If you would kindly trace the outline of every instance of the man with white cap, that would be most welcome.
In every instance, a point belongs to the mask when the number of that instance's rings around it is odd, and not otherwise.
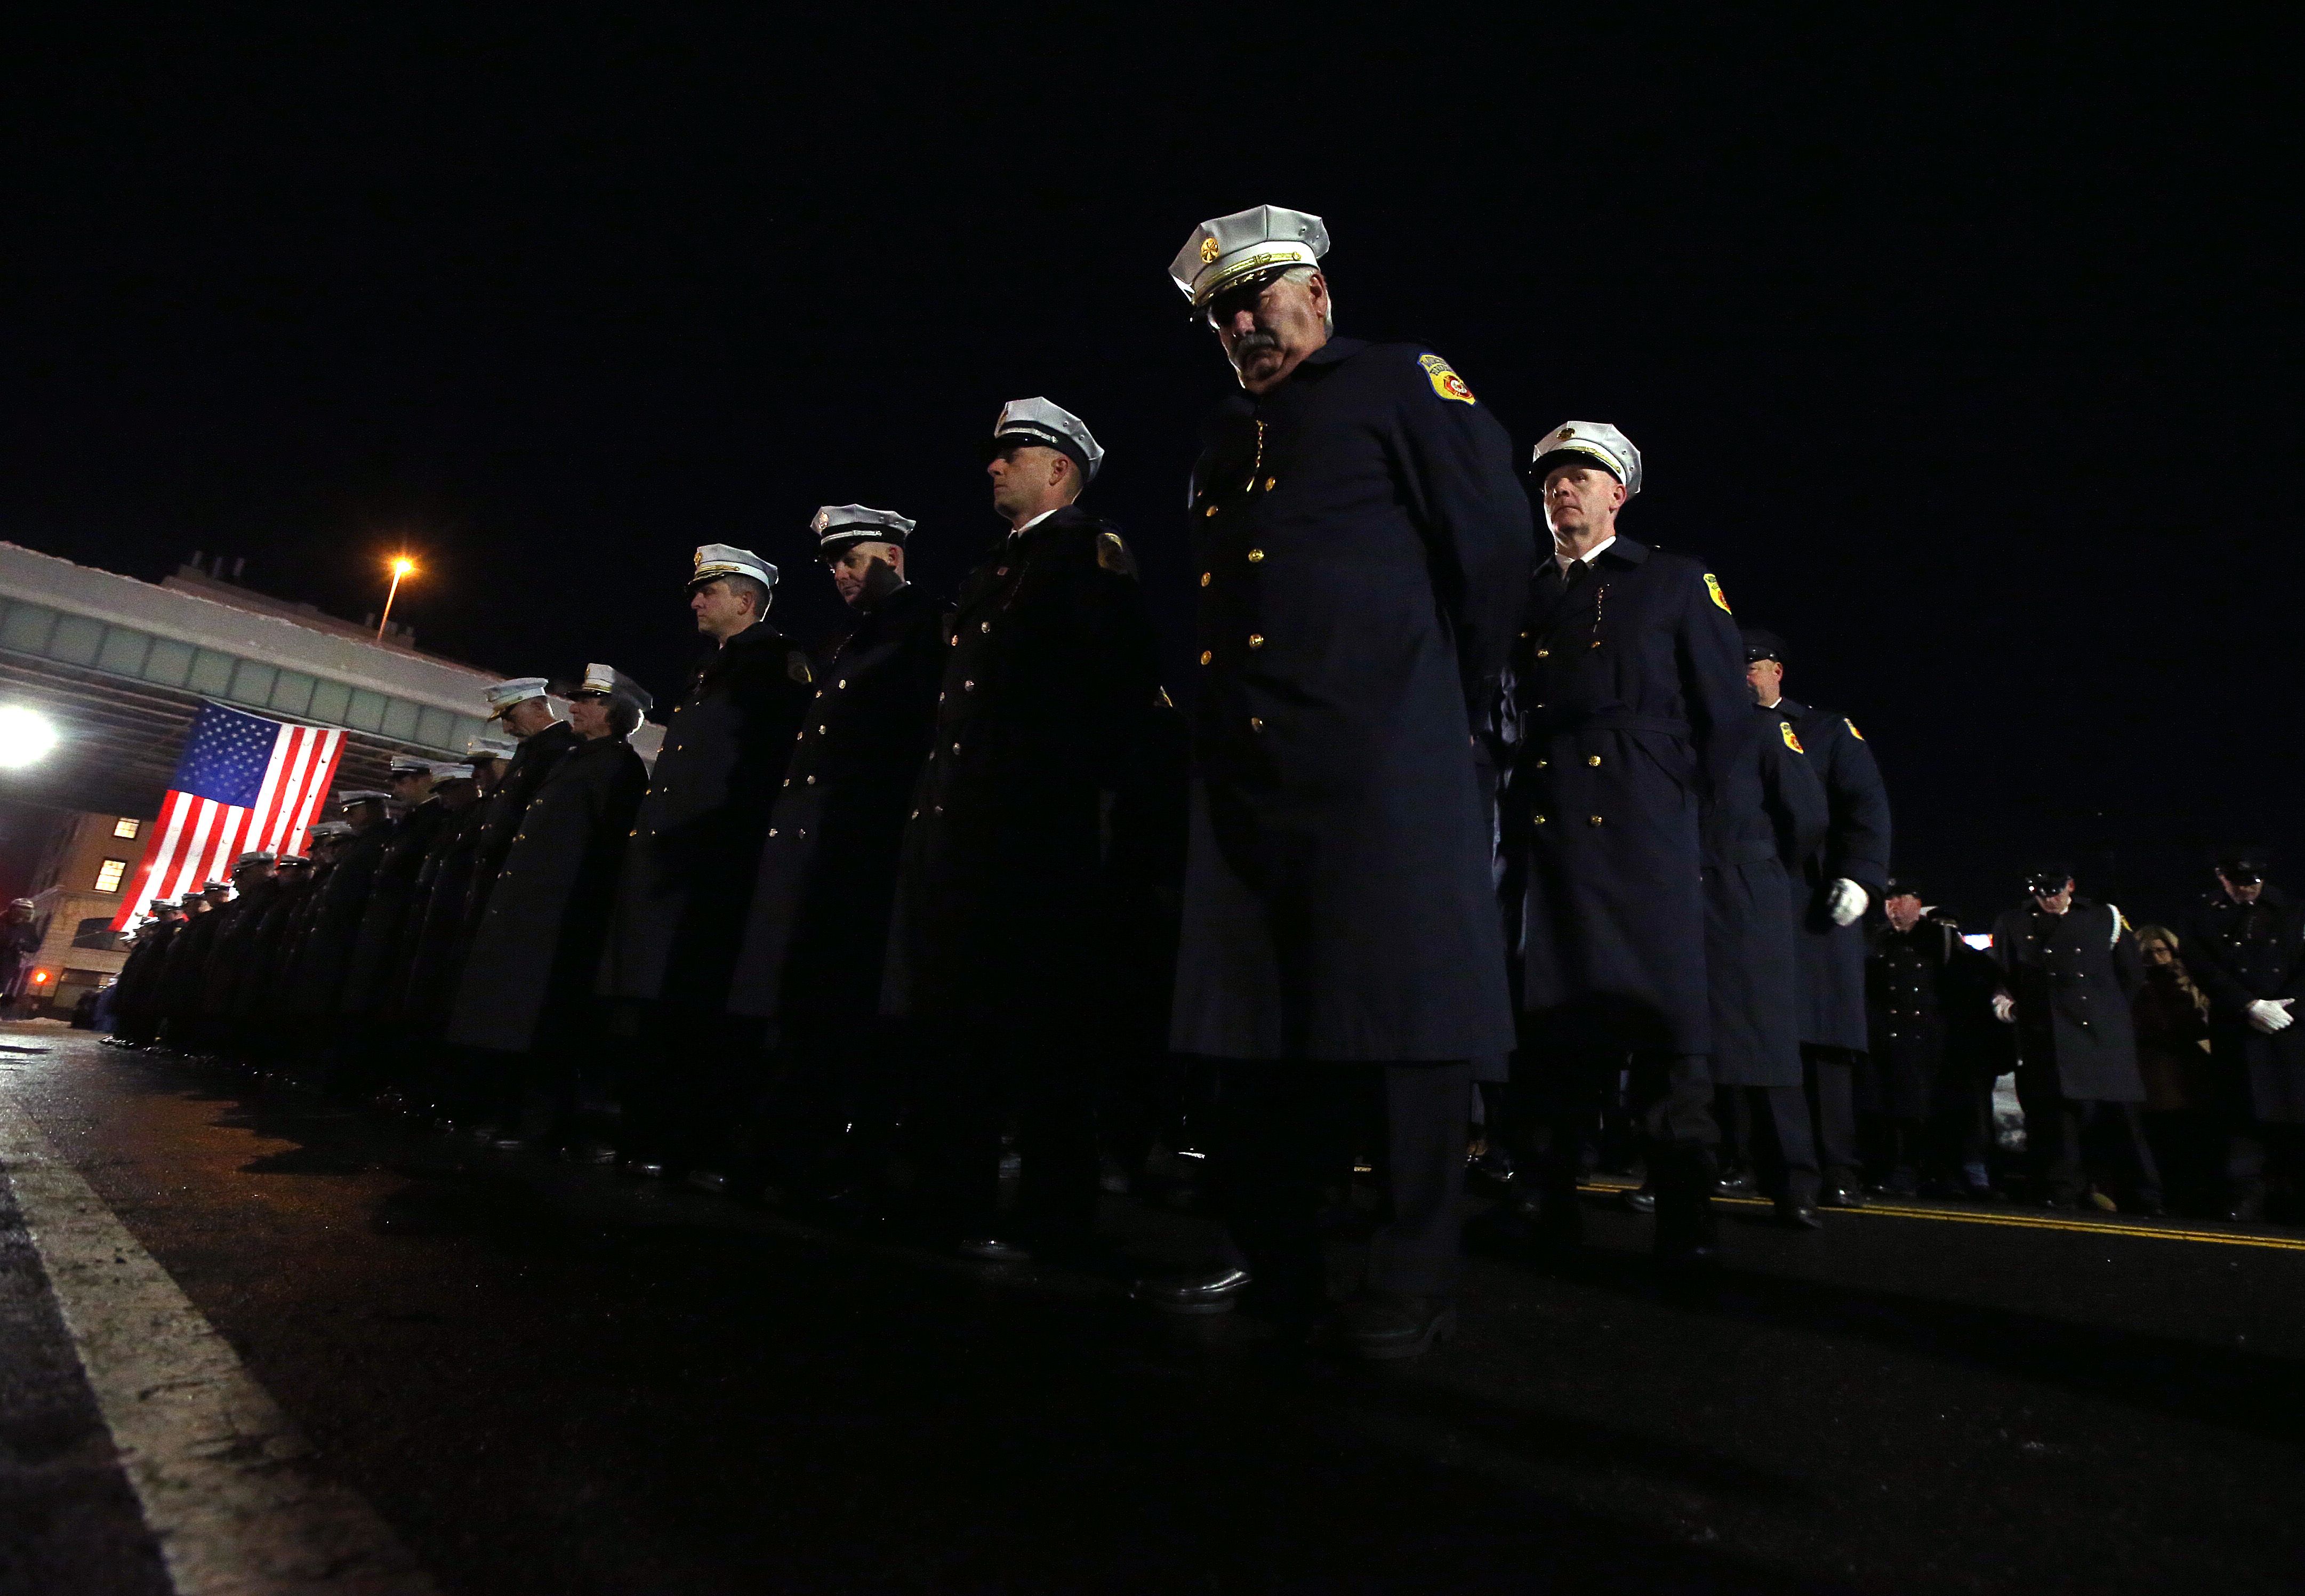
[[[1700,563],[1619,534],[1619,514],[1643,484],[1640,451],[1609,423],[1566,422],[1538,441],[1533,463],[1552,550],[1537,567],[1515,669],[1519,742],[1502,815],[1527,865],[1522,921],[1523,1035],[1515,1085],[1515,1119],[1541,1143],[1529,1158],[1547,1235],[1567,1243],[1582,1234],[1576,1190],[1583,1131],[1627,1069],[1656,1201],[1655,1250],[1672,1267],[1710,1264],[1718,1255],[1711,1206],[1718,1140],[1706,1057],[1713,1046],[1700,827],[1705,807],[1729,791],[1729,773],[1757,730],[1745,689],[1738,629],[1720,582]]]
[[[654,704],[645,688],[608,665],[594,663],[569,694],[570,725],[580,740],[532,800],[465,959],[446,1029],[449,1044],[484,1054],[485,1063],[472,1071],[464,1106],[497,1129],[496,1147],[511,1151],[527,1140],[523,1122],[532,1089],[543,1089],[552,1114],[547,1139],[560,1145],[573,1138],[578,1085],[602,1053],[594,986],[607,913],[635,813],[649,785],[648,772],[626,740]]]
[[[821,507],[812,523],[821,557],[855,622],[821,663],[815,713],[804,720],[772,815],[729,1003],[735,1011],[768,1020],[777,1056],[774,1105],[762,1121],[775,1148],[771,1180],[790,1196],[823,1196],[872,1176],[890,1119],[877,1047],[877,1011],[898,853],[914,785],[929,747],[945,654],[942,606],[904,578],[906,547],[915,523],[895,512],[853,504]]]
[[[1502,1059],[1512,1045],[1512,1020],[1491,873],[1491,787],[1474,731],[1486,721],[1524,600],[1533,546],[1528,505],[1512,470],[1508,434],[1445,358],[1423,345],[1336,337],[1321,218],[1267,205],[1202,223],[1170,265],[1172,279],[1214,332],[1240,386],[1209,422],[1191,486],[1198,553],[1200,666],[1190,841],[1171,1042],[1176,1050],[1220,1061],[1212,1175],[1248,1268],[1141,1288],[1156,1307],[1216,1311],[1245,1277],[1284,1317],[1325,1309],[1318,1212],[1336,1149],[1302,1131],[1308,1105],[1320,1115],[1379,1081],[1388,1107],[1393,1217],[1372,1242],[1367,1291],[1344,1310],[1346,1338],[1365,1357],[1414,1356],[1453,1327],[1466,1129],[1474,1059]]]
[[[992,508],[1008,529],[963,582],[949,634],[930,754],[908,810],[889,938],[882,1010],[917,1026],[928,1060],[918,1089],[931,1219],[970,1256],[999,1262],[1036,1248],[1064,1253],[1089,1242],[1098,1192],[1095,1050],[1083,1046],[1092,1027],[1110,858],[1126,858],[1161,716],[1174,714],[1160,681],[1153,630],[1133,557],[1117,530],[1079,505],[1105,454],[1083,420],[1042,397],[1004,405],[988,440]],[[1002,1129],[1015,1117],[1023,1166],[1016,1232],[1000,1234],[994,1222]]]
[[[608,923],[599,991],[617,1003],[627,1171],[654,1178],[685,1169],[713,1190],[725,1185],[732,1137],[748,1085],[742,1074],[750,1049],[727,1024],[725,1006],[772,805],[815,683],[805,654],[766,621],[776,568],[746,549],[710,543],[696,549],[688,605],[712,647],[674,704],[649,793],[637,815]]]
[[[574,730],[556,717],[545,677],[530,677],[500,681],[487,690],[492,717],[507,735],[518,739],[517,747],[488,790],[465,904],[464,934],[468,940],[484,909],[488,892],[510,847],[527,806],[557,762],[577,744]]]
[[[235,1020],[238,990],[248,971],[255,928],[278,892],[274,849],[258,849],[242,853],[232,865],[233,897],[219,914],[203,977],[200,1028],[205,1046],[230,1058],[246,1059],[246,1037]]]

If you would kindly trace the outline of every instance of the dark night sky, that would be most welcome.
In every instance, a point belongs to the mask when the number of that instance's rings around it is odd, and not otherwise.
[[[1188,602],[1181,496],[1197,419],[1230,380],[1163,269],[1199,218],[1268,201],[1323,214],[1343,330],[1425,338],[1449,356],[1523,446],[1565,416],[1616,421],[1646,450],[1650,479],[1626,530],[1708,558],[1739,610],[1793,640],[1792,691],[1852,713],[1889,772],[1904,859],[1975,924],[2000,903],[2027,856],[2062,852],[2134,913],[2168,912],[2220,839],[2269,839],[2304,865],[2292,630],[2305,564],[2292,550],[2294,250],[2275,247],[2298,192],[2291,40],[2199,13],[2147,34],[2001,16],[1989,32],[1846,21],[1773,36],[1722,20],[1505,27],[1438,7],[1396,12],[1395,32],[1241,13],[1242,39],[1203,42],[1218,13],[1152,13],[1134,30],[1069,15],[970,13],[943,35],[881,8],[582,22],[558,8],[512,21],[165,24],[103,13],[81,37],[13,39],[8,55],[0,537],[155,579],[193,549],[248,557],[251,583],[356,616],[378,603],[380,558],[404,539],[428,567],[404,609],[425,646],[507,672],[566,673],[598,657],[668,691],[692,649],[680,584],[693,543],[742,542],[785,566],[778,618],[813,642],[838,618],[804,527],[817,503],[861,499],[917,516],[918,575],[946,587],[992,534],[977,449],[1000,400],[1042,392],[1086,416],[1110,452],[1093,502],[1132,531],[1180,666]]]

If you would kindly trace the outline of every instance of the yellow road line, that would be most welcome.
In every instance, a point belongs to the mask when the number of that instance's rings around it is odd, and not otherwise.
[[[1978,1211],[1894,1205],[1869,1201],[1863,1208],[1819,1209],[1824,1212],[2128,1237],[2190,1242],[2278,1250],[2305,1251],[2305,1239],[2172,1228],[2142,1223],[2055,1217],[2046,1215]],[[1581,1184],[1580,1191],[1598,1194],[1615,1194],[1636,1189],[1632,1182]],[[1765,1199],[1721,1198],[1715,1200],[1728,1206],[1772,1207]]]

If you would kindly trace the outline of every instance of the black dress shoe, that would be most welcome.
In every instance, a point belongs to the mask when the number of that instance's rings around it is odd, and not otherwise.
[[[1826,1185],[1820,1193],[1817,1207],[1854,1209],[1865,1207],[1865,1199],[1856,1188],[1845,1184],[1834,1183]]]
[[[633,1179],[658,1181],[665,1179],[669,1172],[664,1162],[644,1157],[624,1159],[617,1166],[619,1173]]]
[[[1722,1172],[1715,1184],[1715,1194],[1723,1197],[1749,1197],[1754,1192],[1754,1180],[1750,1172],[1741,1168],[1731,1168]]]
[[[1823,1230],[1823,1222],[1815,1206],[1789,1199],[1779,1199],[1775,1206],[1775,1217],[1778,1224],[1786,1228],[1808,1231]]]
[[[1194,1274],[1147,1278],[1135,1283],[1130,1294],[1137,1301],[1161,1313],[1182,1316],[1212,1316],[1232,1312],[1254,1281],[1249,1272],[1239,1267],[1227,1267]]]
[[[689,1172],[685,1182],[690,1189],[715,1195],[724,1195],[730,1190],[730,1181],[727,1175],[719,1172],[708,1169],[699,1169]]]
[[[1356,1356],[1368,1361],[1393,1361],[1421,1356],[1438,1342],[1453,1336],[1459,1320],[1452,1299],[1402,1296],[1387,1293],[1364,1296],[1345,1304],[1338,1315],[1338,1327],[1344,1346]]]
[[[1656,1198],[1653,1188],[1646,1186],[1623,1191],[1620,1198],[1623,1207],[1637,1214],[1653,1215],[1656,1208]]]

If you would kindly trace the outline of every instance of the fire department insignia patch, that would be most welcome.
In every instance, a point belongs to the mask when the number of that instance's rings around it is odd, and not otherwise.
[[[1779,728],[1782,738],[1786,747],[1793,752],[1805,754],[1805,748],[1798,738],[1793,727],[1789,721],[1779,721]]]
[[[1419,356],[1419,363],[1425,371],[1435,393],[1442,398],[1469,405],[1477,404],[1475,397],[1468,387],[1442,357],[1430,353]]]
[[[1866,740],[1860,731],[1855,726],[1852,721],[1844,716],[1844,723],[1850,734],[1858,740]]]
[[[1215,237],[1212,236],[1203,239],[1199,252],[1201,260],[1204,265],[1213,262],[1221,252],[1221,246]]]
[[[1097,543],[1097,559],[1101,568],[1133,577],[1137,575],[1137,568],[1132,555],[1120,537],[1110,531],[1099,533]]]
[[[1709,572],[1703,576],[1705,585],[1713,602],[1724,612],[1733,613],[1717,577]]]

